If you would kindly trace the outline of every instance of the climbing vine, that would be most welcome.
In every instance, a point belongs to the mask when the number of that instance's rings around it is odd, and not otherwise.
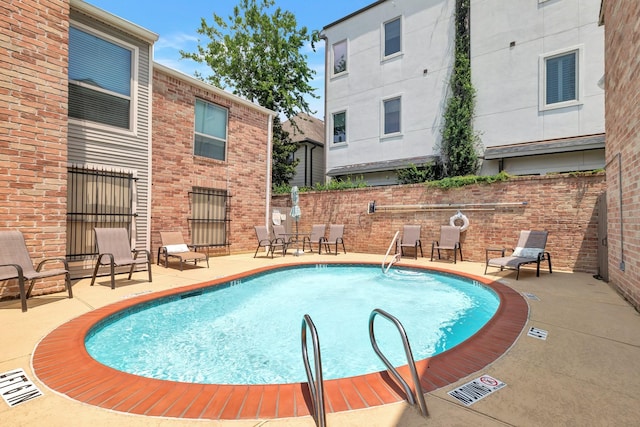
[[[455,54],[454,65],[450,81],[450,94],[445,111],[441,145],[441,158],[446,176],[462,176],[475,173],[478,168],[478,160],[477,147],[480,141],[473,129],[473,121],[475,102],[475,90],[472,84],[471,77],[470,48],[470,28],[469,24],[470,6],[470,0],[456,0],[455,23]]]

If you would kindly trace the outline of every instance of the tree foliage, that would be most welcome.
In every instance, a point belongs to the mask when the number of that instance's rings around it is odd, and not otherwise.
[[[454,66],[451,77],[450,86],[451,91],[444,117],[444,128],[442,134],[442,151],[443,163],[447,176],[461,176],[476,173],[478,166],[478,155],[476,149],[478,138],[473,129],[473,121],[475,102],[475,90],[471,81],[470,46],[470,33],[469,22],[470,0],[456,0],[456,14],[455,18],[456,32]]]
[[[434,161],[420,165],[410,164],[405,168],[399,169],[396,171],[399,183],[402,184],[408,184],[421,183],[441,179],[443,176],[442,164],[438,161]]]
[[[275,0],[240,0],[226,20],[214,13],[211,25],[203,17],[197,33],[209,39],[205,44],[198,44],[196,52],[181,52],[182,57],[207,64],[213,73],[209,76],[195,75],[199,78],[222,89],[229,89],[235,94],[285,116],[289,120],[300,112],[312,113],[305,96],[317,97],[309,83],[316,72],[308,67],[307,58],[302,52],[302,48],[309,42],[313,48],[318,40],[318,32],[309,32],[305,26],[299,28],[294,14],[275,7]],[[289,182],[295,172],[295,162],[290,161],[297,146],[282,129],[280,120],[276,118],[273,131],[273,167],[272,182],[276,185]]]

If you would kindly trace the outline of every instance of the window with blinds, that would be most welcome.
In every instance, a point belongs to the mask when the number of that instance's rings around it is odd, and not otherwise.
[[[192,215],[189,219],[191,227],[192,238],[192,244],[196,245],[217,246],[223,246],[228,244],[229,207],[227,191],[200,187],[194,187],[191,193],[191,205]]]
[[[399,53],[401,50],[401,20],[399,17],[390,21],[389,21],[384,24],[384,52],[383,56],[386,57]]]
[[[562,102],[577,100],[577,52],[568,53],[568,54],[552,57],[546,59],[546,105]]]
[[[383,101],[383,135],[397,134],[401,132],[401,98],[399,97],[388,99]]]
[[[195,107],[195,123],[194,154],[196,155],[224,161],[226,157],[227,123],[228,113],[226,109],[213,104],[197,99]]]
[[[130,230],[135,215],[133,211],[135,192],[135,179],[132,174],[89,169],[81,167],[72,167],[68,169],[67,188],[67,242],[66,255],[68,259],[77,260],[89,256],[96,255],[94,227],[123,228]]]
[[[126,129],[131,129],[132,103],[132,92],[134,49],[111,41],[97,35],[74,26],[69,28],[69,66],[68,70],[69,86],[68,113],[69,117],[90,121]]]
[[[583,45],[578,45],[540,55],[539,60],[539,107],[540,111],[569,107],[582,104],[582,78],[584,49]]]

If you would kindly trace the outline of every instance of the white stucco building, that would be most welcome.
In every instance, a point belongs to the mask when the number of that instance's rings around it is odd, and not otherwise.
[[[604,31],[598,24],[600,0],[541,0],[525,1],[471,0],[471,62],[473,83],[477,91],[475,130],[479,132],[485,149],[482,173],[492,174],[502,170],[518,175],[598,169],[604,167],[604,90],[597,85],[604,74]]]
[[[482,173],[491,174],[504,170],[514,175],[596,169],[604,166],[604,91],[597,85],[604,72],[604,33],[597,23],[600,0],[535,0],[523,1],[471,0],[471,61],[473,83],[477,90],[475,129],[481,140]],[[396,184],[396,170],[411,164],[422,165],[437,156],[453,61],[455,34],[454,24],[455,0],[380,0],[324,27],[327,54],[325,79],[326,167],[328,177],[362,177],[371,185]]]

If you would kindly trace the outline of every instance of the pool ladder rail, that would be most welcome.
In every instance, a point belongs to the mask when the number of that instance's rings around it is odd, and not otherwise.
[[[416,401],[422,415],[428,418],[428,411],[424,398],[424,394],[416,368],[415,363],[405,330],[401,323],[397,318],[383,310],[376,308],[371,313],[369,319],[369,332],[370,340],[374,350],[386,366],[388,370],[401,385],[404,389],[409,403],[415,407]],[[326,412],[324,402],[324,387],[319,339],[316,328],[310,316],[305,314],[302,321],[301,339],[302,345],[302,354],[313,406],[312,415],[317,427],[326,427]],[[415,394],[407,383],[378,347],[374,331],[374,320],[377,315],[384,317],[396,326],[400,334],[407,359],[407,363],[412,375],[415,390]],[[310,366],[307,345],[307,330],[310,331],[313,347],[315,374],[315,378]]]
[[[407,396],[409,403],[415,407],[417,401],[420,412],[424,417],[428,417],[428,410],[424,398],[424,394],[416,368],[415,363],[406,333],[403,326],[397,318],[381,309],[377,308],[371,312],[369,319],[369,333],[372,346],[374,350],[386,366],[388,370],[403,387]],[[413,379],[415,391],[415,395],[407,383],[391,363],[384,355],[379,348],[375,338],[374,327],[374,321],[377,315],[379,315],[388,320],[395,325],[399,332],[402,340],[407,359],[407,363]]]
[[[395,253],[391,258],[387,266],[385,268],[385,264],[390,253],[397,241],[400,231],[397,231],[394,236],[391,242],[383,260],[381,266],[383,273],[387,273],[391,267],[394,263],[400,261],[401,257],[401,253]]]
[[[324,402],[324,385],[323,380],[321,358],[319,340],[316,328],[308,314],[305,314],[302,321],[302,326],[301,335],[303,359],[313,406],[312,415],[317,426],[320,427],[326,427],[326,414]],[[310,331],[313,347],[315,374],[315,380],[310,366],[307,345],[307,329]]]

